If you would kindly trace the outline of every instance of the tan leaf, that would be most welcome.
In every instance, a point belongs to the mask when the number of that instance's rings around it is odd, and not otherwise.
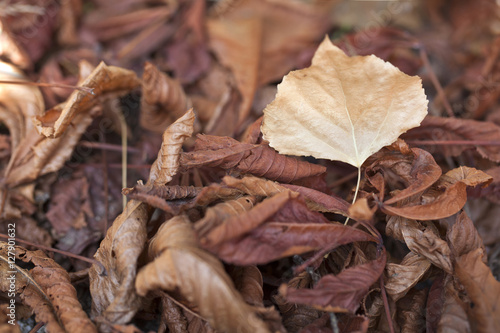
[[[390,64],[374,56],[358,57],[348,57],[326,37],[314,56],[311,67],[289,73],[278,87],[276,98],[264,111],[262,130],[265,139],[282,154],[299,155],[310,155],[315,157],[343,161],[359,168],[367,158],[384,146],[391,144],[403,133],[411,128],[418,126],[427,113],[427,100],[422,87],[420,78],[406,75]]]
[[[134,72],[123,68],[112,66],[108,66],[102,62],[79,86],[88,90],[84,91],[80,90],[75,90],[70,96],[62,109],[57,109],[52,113],[37,117],[35,121],[41,133],[47,137],[60,137],[71,123],[75,123],[75,117],[80,113],[85,113],[99,102],[98,97],[108,93],[121,93],[128,92],[140,84],[139,80]]]
[[[180,154],[184,140],[192,135],[195,116],[192,108],[190,110],[168,127],[163,134],[163,141],[157,158],[151,168],[148,183],[155,185],[164,185],[172,180],[172,178],[177,172],[179,165]]]
[[[431,265],[430,261],[424,257],[410,251],[400,263],[401,264],[387,263],[386,267],[387,273],[387,278],[385,286],[387,292],[395,302],[404,296],[405,296],[408,291],[417,284],[430,267]]]
[[[457,277],[464,287],[473,304],[468,307],[468,311],[469,319],[473,332],[485,333],[488,332],[500,332],[500,284],[492,274],[490,269],[481,259],[484,255],[482,249],[477,249],[458,258],[454,268]]]
[[[457,258],[479,248],[484,249],[484,244],[479,234],[472,221],[465,212],[461,212],[457,217],[453,225],[447,232],[446,237],[450,248],[453,255]],[[486,255],[482,260],[486,261]]]
[[[141,269],[137,276],[136,287],[138,294],[144,296],[151,290],[162,289],[168,291],[177,291],[192,304],[197,307],[201,316],[208,320],[211,326],[218,330],[232,332],[269,332],[264,322],[258,319],[252,307],[244,302],[240,294],[238,293],[220,261],[198,247],[196,237],[188,219],[183,215],[175,217],[164,223],[150,243],[148,254],[154,260]]]
[[[183,115],[190,107],[191,102],[188,99],[179,81],[171,78],[161,71],[151,63],[146,62],[144,66],[144,70],[142,78],[142,91],[140,121],[141,127],[151,131],[162,133],[170,124]]]
[[[444,181],[448,181],[453,182],[459,181],[463,183],[467,186],[473,186],[482,185],[482,187],[486,187],[493,181],[493,177],[486,173],[480,170],[474,168],[463,166],[450,170],[443,177]]]
[[[16,288],[15,292],[19,294],[23,302],[32,308],[36,316],[37,321],[45,323],[48,332],[97,332],[96,328],[82,308],[77,297],[77,293],[70,280],[69,274],[58,264],[40,251],[30,251],[18,246],[12,251],[7,243],[0,241],[0,256],[2,281],[0,287],[5,292],[4,284],[9,276],[14,275]],[[11,252],[15,253],[16,260],[36,266],[28,271],[15,264],[4,266],[11,256]]]

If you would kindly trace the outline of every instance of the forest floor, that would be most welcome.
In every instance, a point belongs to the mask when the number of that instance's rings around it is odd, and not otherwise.
[[[0,1],[0,332],[313,332],[500,332],[500,48],[500,6],[493,0],[468,1],[188,0]]]

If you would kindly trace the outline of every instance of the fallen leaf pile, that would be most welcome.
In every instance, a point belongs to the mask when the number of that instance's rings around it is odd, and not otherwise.
[[[431,1],[407,6],[400,2],[363,2],[363,11],[352,1],[257,0],[81,1],[0,1],[0,331],[103,332],[500,332],[500,166],[500,68],[499,5],[492,0],[473,2]]]

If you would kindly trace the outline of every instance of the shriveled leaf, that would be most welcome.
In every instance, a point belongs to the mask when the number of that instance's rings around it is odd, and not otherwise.
[[[397,304],[398,311],[396,320],[400,327],[400,332],[421,332],[425,331],[426,323],[426,301],[428,290],[424,289],[417,290],[412,288],[409,293],[400,300]]]
[[[171,78],[159,70],[156,66],[149,62],[145,62],[142,80],[142,91],[140,121],[141,127],[151,131],[162,133],[170,124],[183,115],[190,107],[190,103],[179,81]]]
[[[123,68],[112,66],[108,66],[102,62],[94,70],[80,85],[80,87],[86,88],[86,91],[76,90],[70,95],[63,108],[53,110],[43,116],[36,117],[35,122],[40,131],[44,136],[56,138],[61,136],[65,131],[68,126],[76,121],[76,116],[89,110],[99,102],[98,97],[111,93],[125,93],[140,85],[139,80],[134,72]]]
[[[455,258],[457,258],[470,252],[477,249],[482,248],[484,251],[484,245],[482,240],[479,234],[472,221],[465,212],[461,212],[457,217],[454,224],[448,231],[446,237],[451,251]],[[486,256],[482,259],[486,260]]]
[[[147,239],[146,224],[150,217],[151,209],[145,204],[138,201],[130,200],[124,210],[115,220],[107,232],[94,257],[101,265],[93,264],[89,271],[90,291],[92,295],[92,313],[94,318],[105,325],[109,324],[126,324],[131,320],[140,306],[139,297],[135,291],[134,285],[135,281],[137,260],[143,249]]]
[[[181,165],[185,168],[189,168],[203,166],[220,167],[224,169],[229,169],[234,168],[244,173],[249,173],[261,177],[286,182],[291,182],[298,179],[321,174],[327,171],[325,167],[278,154],[276,151],[264,144],[258,145],[247,144],[241,143],[229,137],[222,137],[203,135],[198,135],[194,152],[184,153],[181,157]]]
[[[400,263],[401,264],[387,263],[387,279],[385,283],[385,288],[390,297],[395,301],[397,301],[404,296],[405,296],[408,291],[416,285],[431,266],[431,262],[423,256],[410,251]]]
[[[347,216],[347,212],[349,205],[346,201],[335,195],[329,195],[306,187],[288,184],[281,184],[268,180],[250,176],[246,176],[240,179],[226,176],[222,179],[227,186],[233,187],[252,195],[271,196],[277,193],[289,190],[301,193],[306,199],[307,206],[312,210],[324,212],[333,212],[345,215]]]
[[[500,332],[500,284],[492,274],[490,268],[481,260],[484,254],[482,249],[476,249],[458,258],[454,266],[456,276],[465,288],[466,292],[472,303],[468,308],[468,315],[471,325],[472,331],[481,333],[492,332]]]
[[[197,240],[189,221],[183,214],[164,222],[150,244],[148,254],[154,260],[141,269],[137,277],[136,284],[137,292],[144,297],[148,291],[159,289],[178,292],[197,308],[202,317],[208,320],[211,326],[218,330],[225,331],[254,332],[268,332],[265,323],[258,319],[251,306],[246,304],[237,291],[222,265],[216,258],[197,247]]]
[[[397,207],[386,205],[382,205],[382,211],[391,215],[398,215],[409,219],[420,220],[432,220],[444,218],[452,215],[458,212],[465,204],[467,200],[466,185],[462,182],[458,182],[448,187],[441,195],[440,195],[431,202],[427,204],[418,204],[409,206]]]
[[[13,283],[16,287],[15,292],[20,295],[23,302],[32,308],[38,322],[44,322],[48,332],[97,332],[96,328],[82,308],[78,300],[76,290],[71,283],[69,275],[60,265],[40,251],[29,251],[16,245],[13,250],[6,242],[0,242],[0,261],[2,261],[1,274],[3,278],[0,286],[5,293],[10,289],[10,284],[2,284],[8,281]],[[16,260],[35,265],[29,271],[9,262],[9,257],[14,253]],[[7,280],[7,278],[14,276],[14,280]]]
[[[470,323],[467,317],[466,309],[467,305],[461,300],[457,291],[454,286],[451,277],[445,278],[444,286],[441,290],[443,300],[442,304],[438,304],[434,305],[433,303],[428,301],[427,306],[428,311],[427,316],[429,319],[433,319],[439,314],[436,332],[443,333],[471,333],[471,328]]]
[[[343,161],[359,168],[367,158],[384,146],[391,144],[403,133],[409,129],[418,126],[427,113],[427,100],[422,87],[420,78],[406,75],[390,64],[374,56],[360,57],[348,57],[326,37],[314,56],[311,67],[289,73],[278,87],[276,99],[265,108],[262,130],[265,139],[282,154],[299,155],[310,155],[315,157]]]
[[[492,122],[471,120],[470,119],[446,118],[432,116],[428,116],[423,121],[421,127],[413,130],[403,137],[406,139],[428,139],[449,141],[456,140],[495,141],[500,140],[500,127]],[[461,145],[448,145],[444,146],[439,146],[439,151],[448,156],[458,156],[465,150],[474,147],[479,153],[482,156],[496,162],[500,162],[500,146],[496,145],[479,145],[475,146]]]
[[[225,222],[225,220],[229,219],[234,216],[238,217],[245,212],[253,208],[258,199],[252,196],[245,196],[237,199],[225,201],[207,209],[205,216],[194,224],[194,228],[197,233],[198,237],[203,238],[212,233],[213,230]]]
[[[357,241],[370,241],[377,242],[374,237],[363,231],[337,223],[328,224],[316,223],[295,223],[269,222],[251,231],[249,234],[218,245],[208,249],[226,262],[240,265],[263,264],[285,257],[309,252],[317,250],[321,250],[326,251],[342,245]]]
[[[163,134],[163,139],[161,147],[156,160],[151,167],[148,183],[155,185],[164,185],[172,180],[172,178],[177,172],[179,165],[180,154],[184,140],[192,135],[195,116],[193,111],[191,108],[190,110],[168,127]]]
[[[459,181],[465,184],[465,185],[473,187],[474,186],[480,185],[484,187],[488,186],[493,180],[493,177],[482,171],[474,168],[464,166],[460,166],[447,172],[443,177],[443,181],[447,181],[454,182]]]
[[[401,191],[384,203],[386,204],[392,204],[396,202],[422,192],[428,188],[438,180],[442,173],[441,168],[437,164],[431,154],[423,150],[417,148],[413,148],[412,151],[414,153],[415,157],[412,163],[409,175],[412,179],[412,180],[408,187]]]
[[[445,241],[440,238],[437,229],[431,224],[429,224],[426,229],[422,230],[415,226],[404,227],[401,231],[407,246],[413,252],[428,259],[431,263],[442,269],[447,273],[452,274],[453,270],[452,271],[451,253],[450,249]]]
[[[280,292],[291,302],[311,305],[324,311],[345,312],[354,312],[359,308],[360,302],[364,296],[368,293],[369,287],[378,280],[384,269],[386,262],[385,248],[377,259],[365,264],[346,269],[337,275],[326,275],[322,277],[313,289],[300,289],[280,288]]]
[[[207,248],[211,248],[219,244],[241,236],[256,228],[276,213],[291,199],[298,194],[288,191],[286,192],[282,192],[272,197],[266,199],[249,210],[233,216],[214,228],[204,237],[200,238],[200,243]]]

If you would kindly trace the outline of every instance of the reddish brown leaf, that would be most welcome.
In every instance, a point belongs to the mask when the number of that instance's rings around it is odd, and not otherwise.
[[[457,217],[454,224],[447,232],[446,236],[451,252],[455,258],[457,258],[479,248],[484,249],[483,242],[472,221],[465,212],[461,212]],[[486,256],[482,259],[486,262]]]
[[[444,118],[432,116],[427,116],[419,127],[410,131],[402,137],[406,140],[426,138],[424,140],[450,141],[457,140],[496,141],[500,141],[500,127],[492,122],[453,118]],[[500,146],[496,145],[484,145],[470,146],[459,144],[461,145],[455,145],[439,146],[439,151],[446,155],[457,156],[461,154],[464,150],[473,147],[484,157],[496,162],[500,162]]]
[[[58,264],[40,251],[29,251],[16,245],[13,250],[6,242],[0,242],[0,254],[1,268],[6,277],[14,275],[15,279],[15,292],[20,295],[23,302],[32,308],[38,322],[46,323],[47,332],[97,332],[97,330],[84,311],[77,297],[77,293],[70,280],[69,274]],[[34,265],[34,267],[28,271],[14,264],[5,265],[13,254],[17,260]],[[11,287],[6,278],[0,284],[2,291],[6,293]]]
[[[500,331],[500,284],[492,274],[490,269],[482,260],[484,254],[482,249],[476,249],[458,258],[454,267],[456,275],[464,287],[472,303],[468,307],[468,315],[471,325],[472,331],[481,333]]]
[[[263,321],[258,319],[255,312],[251,306],[246,304],[236,290],[229,276],[225,273],[223,265],[214,257],[197,247],[196,237],[188,220],[183,214],[163,223],[150,244],[148,254],[152,261],[142,268],[137,277],[135,285],[138,293],[144,297],[148,291],[159,289],[178,292],[191,303],[198,308],[199,313],[208,320],[211,326],[218,330],[225,331],[256,332],[269,332]]]
[[[263,264],[285,257],[317,250],[322,250],[327,251],[342,245],[357,241],[377,241],[374,237],[363,231],[338,223],[325,224],[309,223],[293,223],[271,222],[263,225],[251,231],[248,235],[220,244],[215,247],[209,249],[223,260],[229,263],[240,265]]]
[[[431,154],[421,149],[413,148],[412,151],[415,156],[412,162],[411,169],[409,175],[412,179],[412,180],[408,187],[398,193],[385,202],[385,204],[392,204],[396,202],[422,192],[428,188],[438,180],[442,173],[441,169],[437,164]]]
[[[408,291],[416,285],[431,266],[431,262],[425,257],[410,251],[405,257],[400,264],[388,263],[386,268],[387,272],[387,279],[385,282],[385,288],[389,296],[395,301],[397,301],[404,296],[405,296]]]
[[[313,289],[293,289],[280,287],[280,292],[291,302],[311,305],[325,311],[344,312],[355,312],[358,308],[362,299],[368,292],[370,286],[378,280],[384,269],[386,261],[385,248],[377,259],[365,264],[346,269],[337,275],[327,275],[322,277]]]
[[[386,213],[392,215],[398,215],[409,219],[422,220],[432,220],[444,218],[452,215],[456,213],[465,205],[467,199],[466,186],[463,182],[457,182],[446,189],[445,192],[440,195],[433,201],[427,204],[419,204],[411,206],[395,207],[389,206],[384,204],[381,208]]]
[[[221,137],[202,135],[198,135],[194,152],[184,153],[181,158],[181,165],[187,169],[204,165],[214,167],[221,167],[225,169],[230,169],[234,168],[244,173],[248,173],[274,180],[289,182],[299,179],[324,173],[326,169],[322,166],[299,160],[279,154],[274,150],[266,145],[258,145],[244,144],[228,137]]]
[[[204,248],[213,248],[222,243],[234,239],[243,235],[258,227],[277,212],[292,198],[298,195],[288,191],[289,192],[282,192],[270,198],[268,198],[254,207],[237,215],[232,214],[232,216],[214,228],[210,230],[206,236],[201,238],[200,242]]]

